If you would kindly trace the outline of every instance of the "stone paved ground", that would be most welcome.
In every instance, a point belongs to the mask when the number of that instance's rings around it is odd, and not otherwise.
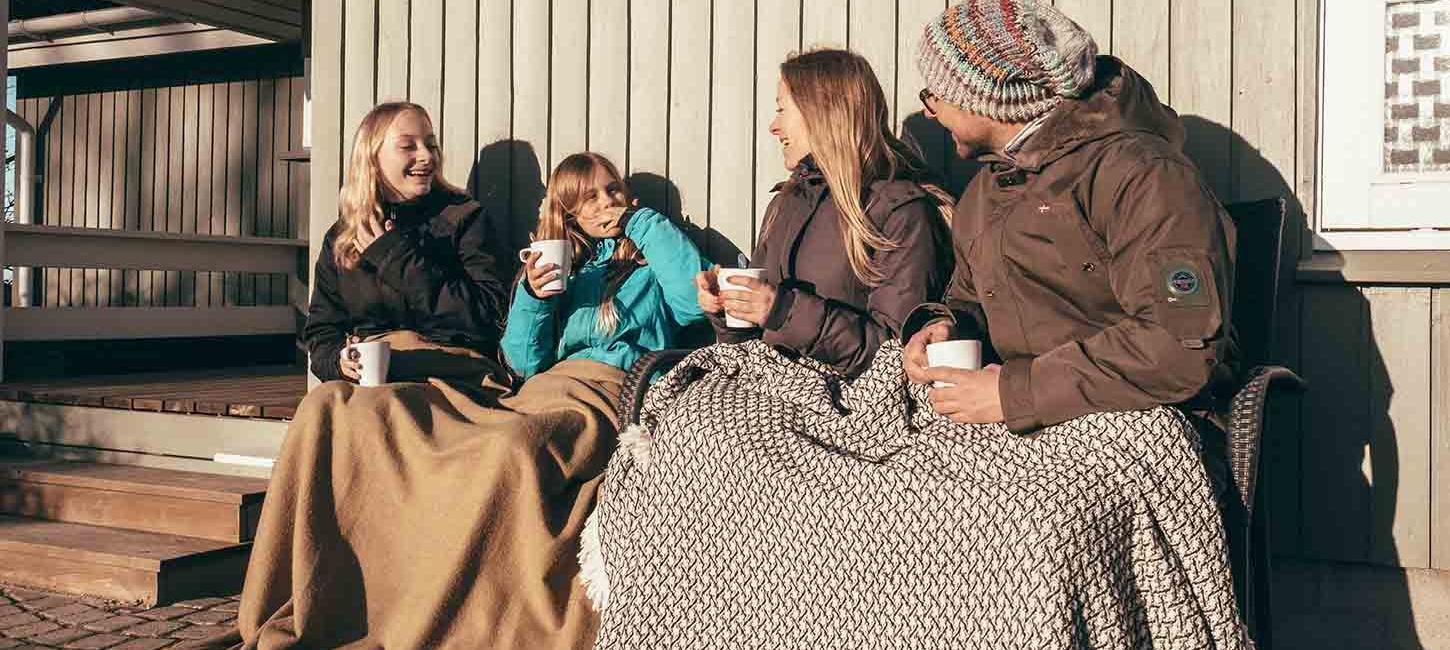
[[[239,597],[205,598],[149,609],[89,598],[56,595],[28,589],[0,585],[0,650],[58,649],[71,650],[157,650],[174,646],[184,641],[209,637],[224,632],[235,620]]]

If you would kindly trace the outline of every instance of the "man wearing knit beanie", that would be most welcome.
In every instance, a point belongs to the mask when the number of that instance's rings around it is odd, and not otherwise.
[[[951,7],[923,29],[918,55],[926,113],[949,130],[960,154],[986,163],[958,202],[953,227],[957,267],[943,304],[923,304],[907,322],[907,372],[913,381],[953,384],[931,390],[938,412],[960,422],[1004,422],[1014,432],[1029,433],[1093,412],[1139,410],[1170,403],[1213,422],[1221,412],[1218,389],[1233,381],[1236,346],[1231,325],[1234,227],[1182,150],[1183,130],[1176,114],[1158,100],[1150,84],[1120,60],[1098,55],[1092,38],[1073,21],[1043,0],[968,0]],[[977,371],[925,367],[925,344],[954,338],[981,338],[990,344],[986,358],[1002,362]]]
[[[1177,406],[1197,430],[1205,450],[1222,450],[1227,408],[1222,397],[1234,388],[1237,347],[1230,321],[1234,272],[1234,226],[1182,150],[1183,129],[1175,113],[1158,100],[1150,84],[1123,62],[1097,53],[1093,40],[1081,27],[1043,0],[967,0],[951,7],[924,29],[918,52],[926,113],[950,131],[958,154],[985,162],[958,202],[952,226],[957,265],[943,302],[920,305],[904,323],[906,373],[912,382],[928,384],[935,411],[959,423],[1004,423],[1010,431],[1027,435],[1093,413]],[[952,339],[982,339],[986,369],[927,368],[926,345]],[[1227,486],[1227,465],[1221,451],[1207,455],[1207,470],[1221,495]],[[1203,612],[1203,619],[1231,622],[1235,630],[1219,629],[1225,643],[1243,634],[1236,611]],[[1096,603],[1095,610],[1155,606],[1150,603]],[[1217,520],[1206,530],[1180,531],[1222,540]],[[1094,617],[1081,624],[1114,628],[1112,617]],[[1233,610],[1232,603],[1204,603],[1206,607]]]

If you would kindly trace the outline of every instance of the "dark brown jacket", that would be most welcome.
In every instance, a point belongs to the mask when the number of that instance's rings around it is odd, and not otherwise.
[[[315,283],[303,336],[313,373],[324,381],[341,378],[339,353],[350,333],[366,336],[392,330],[414,330],[432,342],[471,348],[490,358],[495,358],[508,290],[496,273],[496,226],[478,204],[465,196],[436,190],[414,204],[387,209],[396,226],[367,247],[357,268],[349,270],[336,266],[331,250],[339,227],[336,223],[326,236],[315,269]]]
[[[841,219],[822,174],[807,157],[787,181],[776,187],[776,195],[768,209],[769,229],[761,234],[752,255],[752,266],[764,268],[767,280],[777,285],[777,299],[763,329],[727,330],[720,315],[711,316],[720,342],[736,342],[759,337],[766,342],[832,365],[852,376],[865,368],[882,342],[899,336],[903,321],[917,304],[940,296],[951,273],[950,235],[935,200],[914,181],[900,179],[871,183],[863,198],[866,214],[878,230],[901,246],[875,256],[885,275],[885,283],[873,288],[859,281],[848,261]]]
[[[953,226],[957,264],[946,302],[961,329],[986,334],[1004,365],[999,384],[1006,424],[1022,434],[1092,412],[1146,409],[1159,404],[1199,403],[1231,380],[1235,352],[1230,322],[1234,268],[1234,228],[1229,218],[1182,151],[1183,129],[1174,111],[1159,102],[1148,82],[1115,58],[1099,56],[1095,88],[1079,100],[1065,100],[1011,158],[991,154],[958,203]],[[926,306],[912,317],[908,332],[943,309]]]

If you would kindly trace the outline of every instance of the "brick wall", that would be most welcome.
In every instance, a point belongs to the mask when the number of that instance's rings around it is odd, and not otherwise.
[[[1450,0],[1416,0],[1389,4],[1386,14],[1386,99],[1383,169],[1389,173],[1417,173],[1450,171]]]

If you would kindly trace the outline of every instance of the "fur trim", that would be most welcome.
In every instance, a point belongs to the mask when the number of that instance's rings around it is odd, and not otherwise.
[[[619,436],[619,444],[621,449],[629,454],[640,469],[646,469],[649,464],[654,442],[652,435],[647,428],[639,424],[630,424]]]
[[[580,577],[595,611],[602,612],[607,605],[609,593],[609,582],[603,554],[598,525],[600,511],[596,509],[588,518],[581,534],[578,558],[580,569]]]

